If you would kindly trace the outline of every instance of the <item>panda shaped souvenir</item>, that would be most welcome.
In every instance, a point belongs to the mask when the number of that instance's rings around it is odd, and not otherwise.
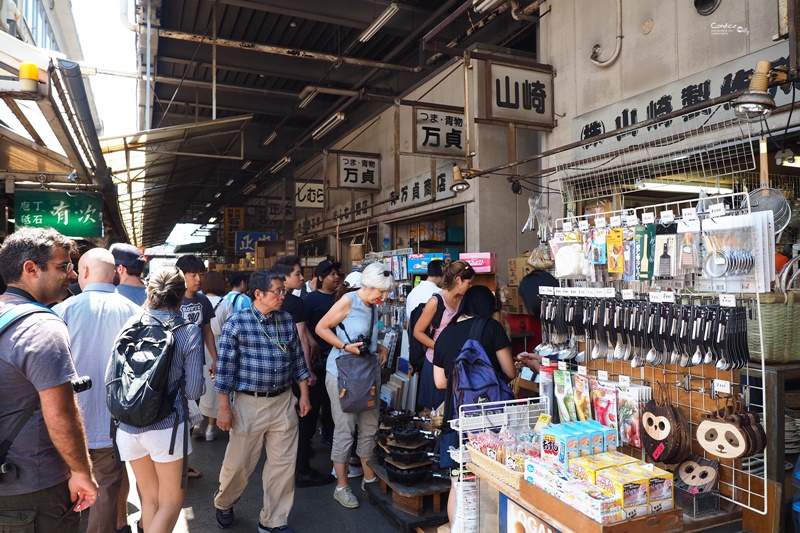
[[[701,421],[696,430],[696,437],[698,442],[707,453],[723,459],[734,459],[743,457],[748,450],[751,439],[743,428],[738,424],[730,420],[713,418],[709,417]]]
[[[682,410],[671,403],[666,388],[661,383],[657,383],[658,387],[656,397],[646,403],[641,420],[643,450],[656,462],[661,462],[669,464],[679,463],[689,456],[691,443],[688,420]]]
[[[680,464],[675,471],[675,487],[692,494],[705,493],[713,490],[717,487],[719,462],[704,458],[697,455],[692,455],[689,459]]]

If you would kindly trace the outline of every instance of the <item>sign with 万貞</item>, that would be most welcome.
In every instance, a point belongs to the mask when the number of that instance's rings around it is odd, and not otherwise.
[[[415,120],[414,139],[414,151],[420,153],[426,153],[461,156],[465,156],[465,130],[464,115],[456,113],[418,107],[414,107]]]
[[[224,248],[229,249],[236,249],[236,232],[239,231],[244,230],[244,213],[245,211],[243,207],[224,207]]]
[[[530,67],[513,66],[491,61],[487,61],[486,93],[488,98],[487,107],[487,118],[518,123],[524,123],[549,129],[554,128],[553,101],[553,75],[552,70]]]
[[[18,228],[22,226],[43,227],[52,227],[64,235],[72,237],[102,237],[104,232],[103,219],[103,201],[102,194],[77,192],[73,193],[44,191],[23,191],[17,190],[15,194],[15,224]]]
[[[235,252],[239,253],[250,252],[254,252],[256,242],[260,240],[266,240],[271,241],[278,240],[278,234],[276,233],[255,232],[249,231],[236,231],[236,241]]]
[[[322,183],[295,183],[295,207],[322,209],[324,206],[324,191]]]
[[[366,157],[353,154],[338,154],[338,188],[344,188],[370,190],[379,190],[381,186],[380,181],[380,157]]]
[[[429,171],[413,178],[401,181],[398,193],[391,187],[383,189],[379,195],[379,202],[386,202],[380,207],[386,211],[392,211],[435,200],[437,201],[455,196],[456,193],[450,190],[453,180],[453,164],[448,164],[437,167],[434,176]]]

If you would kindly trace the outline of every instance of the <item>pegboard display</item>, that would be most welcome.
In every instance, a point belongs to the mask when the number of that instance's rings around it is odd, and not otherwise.
[[[543,354],[562,368],[574,367],[591,378],[662,388],[672,404],[684,412],[691,432],[691,452],[719,462],[719,496],[763,515],[768,507],[765,469],[756,469],[754,461],[742,460],[764,444],[763,430],[755,431],[755,423],[766,424],[765,393],[760,377],[764,370],[760,293],[767,293],[774,276],[775,236],[771,226],[773,213],[752,211],[747,192],[734,192],[704,200],[696,199],[592,215],[572,216],[556,220],[550,242],[561,287],[542,289]],[[748,428],[725,433],[712,423],[738,409],[745,412],[735,422],[748,419]],[[605,185],[617,186],[635,176],[625,172],[636,172],[630,153],[623,150],[626,170],[607,174]],[[566,178],[584,200],[601,190],[580,185],[585,178],[574,175]],[[708,136],[708,145],[723,150],[720,129],[711,132],[697,131],[693,135]],[[674,157],[678,139],[667,154],[651,154],[650,161]],[[625,447],[636,458],[645,458],[644,447]],[[752,161],[742,148],[735,148],[737,161]],[[653,151],[656,146],[646,141],[637,150]],[[689,157],[714,157],[692,152]],[[714,455],[706,451],[719,443]],[[723,169],[714,164],[715,176]]]

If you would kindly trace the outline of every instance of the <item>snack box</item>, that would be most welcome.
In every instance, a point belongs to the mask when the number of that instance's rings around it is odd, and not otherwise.
[[[618,446],[618,434],[616,429],[605,426],[599,422],[592,420],[586,422],[591,424],[591,425],[603,434],[603,451],[605,452],[616,451]]]
[[[587,457],[580,457],[569,462],[568,471],[577,477],[595,486],[597,473],[602,470],[612,466],[606,461],[600,460],[593,456]]]
[[[574,428],[576,432],[580,432],[582,436],[579,443],[581,456],[594,455],[604,452],[604,434],[599,428],[587,421],[578,421],[565,424],[564,425]]]
[[[615,451],[609,451],[593,456],[598,460],[607,462],[611,466],[622,466],[637,463],[641,463],[640,461],[626,454]]]
[[[477,253],[463,253],[459,254],[459,260],[465,261],[474,269],[476,273],[492,273],[496,271],[497,263],[496,253],[492,252],[481,252]]]
[[[650,514],[660,513],[659,512],[672,510],[674,508],[674,504],[673,500],[663,500],[661,501],[657,501],[649,503],[650,510]]]
[[[427,269],[429,263],[434,260],[443,260],[450,259],[450,254],[444,253],[427,253],[423,254],[409,254],[408,259],[408,272],[414,274],[427,274],[428,270]]]
[[[628,520],[641,517],[650,514],[650,506],[647,504],[637,506],[623,509],[625,520]]]
[[[580,456],[578,444],[578,437],[569,431],[559,425],[554,425],[543,430],[541,436],[541,456],[545,460],[558,465],[563,468],[567,467],[570,460]]]
[[[673,488],[674,481],[673,474],[650,464],[637,463],[625,464],[625,468],[635,473],[645,476],[649,481],[649,488],[648,493],[650,502],[667,500],[672,503],[674,497]]]
[[[604,469],[597,473],[596,482],[598,487],[608,493],[613,494],[619,499],[623,508],[628,509],[647,504],[648,500],[649,479],[641,475],[638,475],[623,467],[613,467]]]

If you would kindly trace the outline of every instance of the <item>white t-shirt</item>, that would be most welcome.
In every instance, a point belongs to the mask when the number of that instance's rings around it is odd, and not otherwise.
[[[425,303],[435,294],[441,292],[441,289],[434,283],[425,279],[419,283],[409,294],[406,301],[406,318],[410,317],[411,312],[418,307],[420,303]]]

